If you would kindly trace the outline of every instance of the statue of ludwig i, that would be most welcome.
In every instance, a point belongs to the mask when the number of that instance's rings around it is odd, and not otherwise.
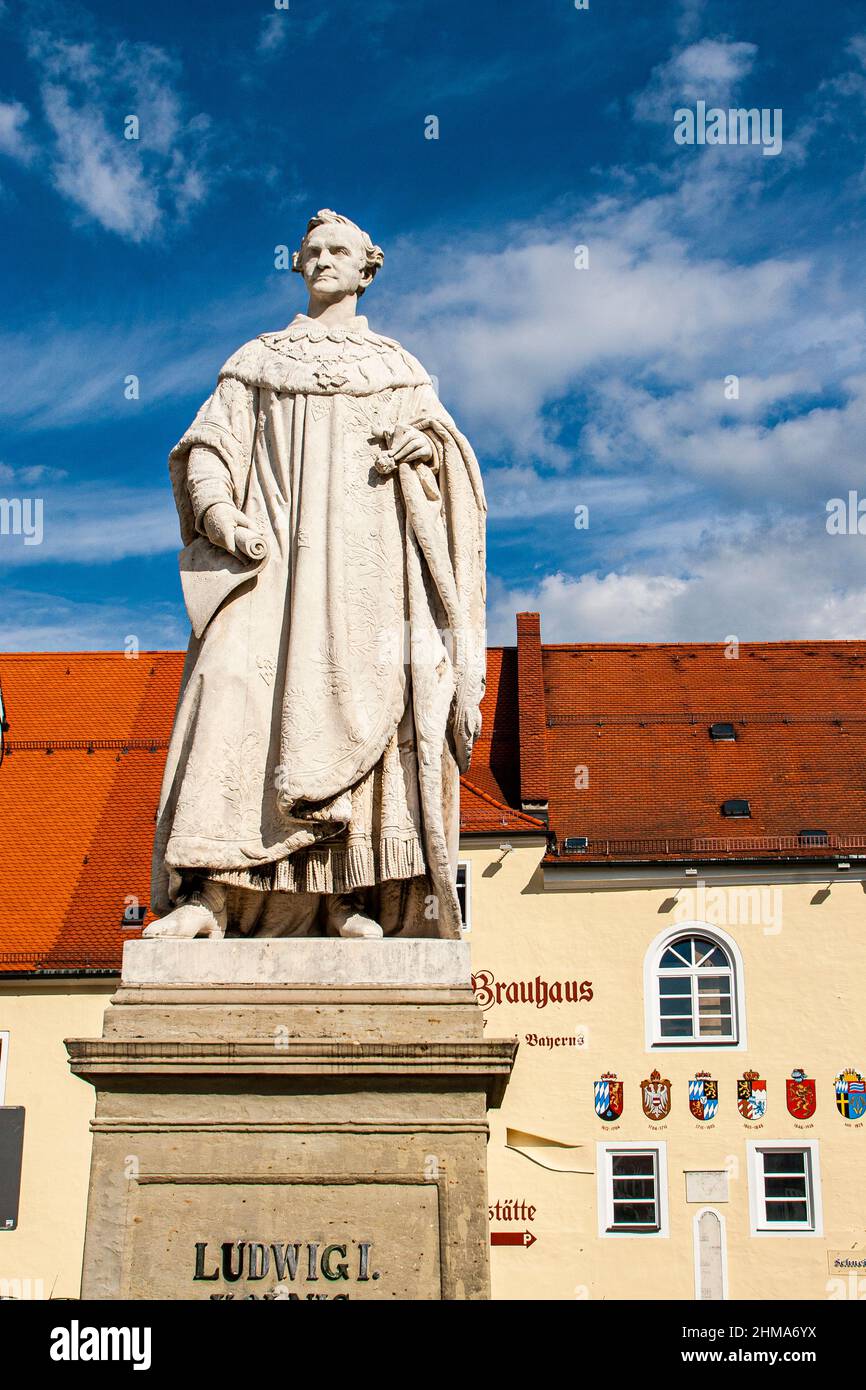
[[[475,454],[440,402],[426,371],[398,342],[372,332],[356,305],[383,262],[383,253],[355,223],[326,209],[312,218],[293,263],[310,292],[307,313],[241,347],[223,366],[215,389],[169,457],[182,534],[181,575],[192,631],[163,782],[154,851],[152,904],[161,917],[144,930],[147,937],[247,935],[459,936],[460,914],[455,885],[460,773],[466,770],[478,731],[485,674],[485,497]]]

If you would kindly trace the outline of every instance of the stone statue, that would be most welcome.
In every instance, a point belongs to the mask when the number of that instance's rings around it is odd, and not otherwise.
[[[192,632],[163,782],[154,852],[152,904],[163,916],[144,930],[147,938],[243,935],[460,936],[460,915],[455,886],[460,774],[469,764],[484,686],[485,500],[477,458],[443,406],[423,366],[396,342],[372,332],[356,305],[383,263],[383,251],[352,221],[325,209],[312,218],[293,262],[309,289],[309,308],[282,331],[262,334],[228,359],[214,391],[169,457],[182,534],[181,573]]]

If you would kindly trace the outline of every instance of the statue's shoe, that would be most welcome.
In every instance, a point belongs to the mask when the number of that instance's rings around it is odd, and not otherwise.
[[[383,928],[371,918],[362,912],[355,911],[347,914],[342,920],[338,919],[337,924],[338,933],[341,937],[353,939],[379,939],[383,937]]]
[[[226,928],[225,911],[216,914],[203,903],[189,902],[178,907],[164,917],[150,924],[143,932],[145,938],[178,938],[191,939],[199,936],[215,938],[224,938]]]

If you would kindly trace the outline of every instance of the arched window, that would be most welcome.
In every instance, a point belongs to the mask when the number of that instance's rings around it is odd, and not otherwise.
[[[647,962],[651,967],[647,982],[651,1004],[651,1046],[737,1046],[743,1043],[741,1009],[742,982],[739,955],[734,944],[715,928],[709,930],[703,923],[687,923],[679,931],[666,933],[653,944]]]

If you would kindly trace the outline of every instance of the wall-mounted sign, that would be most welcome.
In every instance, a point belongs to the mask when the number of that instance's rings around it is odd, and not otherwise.
[[[529,1229],[522,1231],[502,1231],[490,1233],[490,1246],[516,1246],[527,1249],[536,1242],[537,1238]]]
[[[828,1250],[827,1254],[828,1260],[828,1269],[830,1274],[842,1275],[853,1272],[858,1272],[866,1276],[866,1250],[850,1249],[848,1250]]]
[[[534,980],[496,981],[492,971],[482,970],[473,973],[471,982],[478,1003],[482,1010],[505,1003],[514,1004],[531,1004],[540,1009],[550,1004],[572,1004],[588,1002],[593,998],[592,981],[558,980],[550,982],[537,975]]]

